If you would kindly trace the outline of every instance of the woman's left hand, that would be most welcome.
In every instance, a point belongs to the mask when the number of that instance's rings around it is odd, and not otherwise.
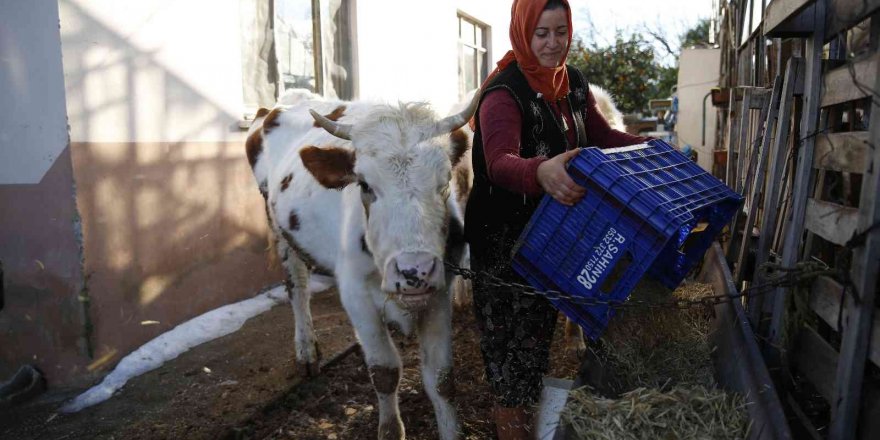
[[[579,153],[580,149],[573,149],[545,161],[538,166],[537,171],[537,179],[540,186],[556,200],[564,205],[569,206],[573,205],[579,201],[585,194],[585,189],[574,182],[568,174],[565,167],[568,161]]]

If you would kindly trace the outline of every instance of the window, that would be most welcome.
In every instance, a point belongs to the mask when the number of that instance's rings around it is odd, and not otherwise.
[[[355,55],[353,49],[354,37],[353,32],[354,0],[275,0],[274,22],[275,50],[277,57],[281,89],[302,88],[331,98],[352,99],[356,94],[354,74]]]
[[[487,48],[489,44],[488,38],[489,34],[487,26],[469,17],[458,14],[459,34],[459,96],[462,100],[467,93],[478,87],[487,76],[489,55]]]
[[[354,71],[356,60],[353,48],[354,36],[353,23],[355,0],[241,0],[241,27],[244,118],[241,122],[241,127],[246,129],[259,107],[270,108],[275,104],[277,97],[287,89],[302,88],[330,97],[344,99],[353,99],[357,94]],[[322,35],[321,39],[315,39],[314,35]]]

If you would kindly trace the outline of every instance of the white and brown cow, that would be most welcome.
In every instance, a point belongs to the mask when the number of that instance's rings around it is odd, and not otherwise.
[[[441,439],[457,438],[458,422],[450,399],[454,392],[451,340],[451,301],[447,287],[452,276],[444,267],[444,260],[458,262],[463,252],[463,223],[451,170],[467,148],[467,135],[458,129],[474,114],[476,100],[460,113],[441,119],[423,102],[393,105],[315,100],[303,97],[291,105],[279,105],[270,112],[261,111],[249,134],[246,150],[258,184],[266,200],[270,224],[279,239],[278,251],[287,273],[286,285],[295,317],[296,360],[310,375],[317,372],[319,356],[309,308],[308,278],[311,271],[334,275],[342,301],[362,348],[379,401],[379,438],[404,438],[404,428],[399,415],[397,391],[402,365],[387,327],[393,324],[407,334],[419,334],[423,386],[433,404]]]

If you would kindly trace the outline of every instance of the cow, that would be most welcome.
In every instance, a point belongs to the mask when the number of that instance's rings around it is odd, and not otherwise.
[[[623,116],[616,106],[612,94],[600,86],[593,84],[589,84],[589,88],[593,95],[596,101],[598,109],[608,122],[611,127],[612,128],[619,131],[626,132],[626,128],[623,120]]]
[[[265,200],[269,225],[278,238],[277,250],[286,273],[285,285],[295,316],[296,363],[306,375],[318,374],[319,354],[309,307],[308,281],[311,272],[332,276],[361,347],[378,400],[379,416],[378,438],[405,438],[405,430],[399,414],[397,391],[402,365],[387,327],[394,326],[407,335],[417,333],[420,343],[422,382],[435,410],[440,439],[456,439],[460,427],[451,400],[455,391],[451,342],[451,300],[447,287],[453,274],[444,268],[444,261],[460,262],[464,253],[463,220],[451,172],[469,147],[467,135],[460,129],[474,114],[480,94],[462,111],[442,119],[426,104],[417,102],[394,105],[360,102],[326,101],[302,94],[286,100],[271,110],[260,109],[248,134],[245,149],[259,189]]]

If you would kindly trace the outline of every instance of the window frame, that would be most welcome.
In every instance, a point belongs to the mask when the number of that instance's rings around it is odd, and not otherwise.
[[[323,16],[328,0],[309,0],[311,14],[312,32],[311,36],[312,48],[312,59],[314,79],[314,93],[326,97],[328,96],[328,85],[333,80],[329,78],[328,66],[324,59],[325,53],[324,18]],[[345,6],[340,6],[346,13],[346,29],[345,34],[338,33],[332,37],[334,40],[341,37],[349,41],[351,50],[350,57],[350,66],[351,73],[350,77],[351,97],[336,97],[340,99],[356,99],[359,94],[359,90],[356,72],[358,68],[358,57],[356,43],[357,28],[356,24],[357,12],[357,0],[339,0]],[[277,88],[279,94],[284,92],[285,88],[281,76],[281,68],[279,64],[279,84]],[[276,59],[281,60],[277,53],[278,45],[273,43],[273,48],[276,52]],[[273,33],[275,28],[274,23],[276,17],[274,12],[272,16],[273,24]],[[285,0],[270,0],[274,3]]]
[[[466,66],[465,58],[466,50],[470,50],[478,56],[478,60],[473,66],[473,75],[476,83],[475,87],[479,87],[488,75],[489,71],[489,61],[491,58],[491,26],[480,20],[470,15],[459,10],[456,15],[457,23],[458,68],[459,90],[459,99],[464,99],[466,94],[473,89],[466,89],[465,78],[466,78],[465,69],[471,66]],[[464,40],[462,33],[463,21],[469,24],[474,28],[474,33],[469,41]],[[479,32],[479,44],[477,44],[477,36]]]

